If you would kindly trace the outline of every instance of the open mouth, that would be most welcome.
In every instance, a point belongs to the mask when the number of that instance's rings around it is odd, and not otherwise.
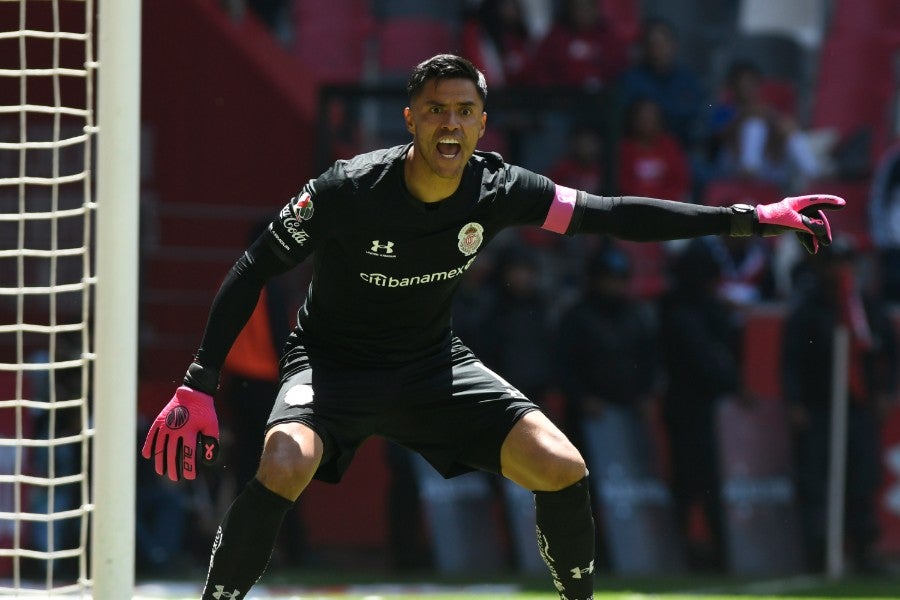
[[[437,147],[438,152],[445,158],[455,158],[460,153],[461,149],[459,141],[454,138],[445,137],[438,140]]]

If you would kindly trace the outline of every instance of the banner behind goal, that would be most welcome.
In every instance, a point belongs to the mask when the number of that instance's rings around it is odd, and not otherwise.
[[[130,598],[133,579],[134,368],[136,315],[137,229],[137,119],[139,84],[139,3],[84,0],[0,0],[0,595]],[[105,366],[113,356],[122,366],[116,380],[117,398],[109,397],[111,370]],[[119,54],[103,72],[110,81],[97,83],[103,56]],[[115,418],[127,430],[127,447],[122,433],[107,424]],[[117,348],[109,329],[119,332],[124,348]],[[109,94],[117,86],[131,86],[135,89]],[[121,459],[109,462],[112,445]],[[119,76],[125,59],[131,72]],[[109,32],[94,30],[99,21]],[[111,116],[100,117],[106,105]]]

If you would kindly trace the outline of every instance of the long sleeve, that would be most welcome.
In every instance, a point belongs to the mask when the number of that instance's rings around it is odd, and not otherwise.
[[[226,276],[212,303],[202,341],[195,357],[195,362],[217,376],[231,347],[250,317],[258,301],[261,291],[269,279],[290,269],[293,265],[286,262],[275,253],[265,239],[261,237],[238,259]],[[201,382],[201,387],[210,387],[205,385]]]
[[[574,213],[566,233],[592,233],[607,234],[624,240],[641,241],[661,241],[731,233],[733,211],[729,207],[714,207],[667,200],[631,196],[605,197],[579,192]]]

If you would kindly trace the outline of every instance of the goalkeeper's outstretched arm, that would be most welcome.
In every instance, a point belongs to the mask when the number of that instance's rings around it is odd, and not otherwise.
[[[600,233],[627,240],[640,241],[662,241],[712,235],[744,236],[749,235],[776,235],[786,231],[795,231],[808,252],[817,252],[819,244],[828,245],[831,240],[830,226],[823,210],[840,209],[845,203],[843,199],[832,195],[810,195],[786,198],[777,203],[753,206],[741,204],[724,207],[714,207],[660,199],[630,196],[604,197],[557,186],[557,191],[543,227],[561,233]]]

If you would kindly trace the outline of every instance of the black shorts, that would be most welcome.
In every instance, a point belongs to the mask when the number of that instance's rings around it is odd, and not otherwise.
[[[281,386],[268,421],[268,427],[285,422],[301,422],[312,428],[324,442],[324,455],[314,478],[328,482],[337,483],[348,467],[358,446],[370,436],[380,436],[419,453],[447,479],[476,469],[500,474],[500,449],[508,433],[522,416],[538,407],[502,378],[487,368],[457,338],[444,354],[394,368],[364,369],[344,367],[316,359],[315,354],[298,345],[293,347],[285,358]]]

